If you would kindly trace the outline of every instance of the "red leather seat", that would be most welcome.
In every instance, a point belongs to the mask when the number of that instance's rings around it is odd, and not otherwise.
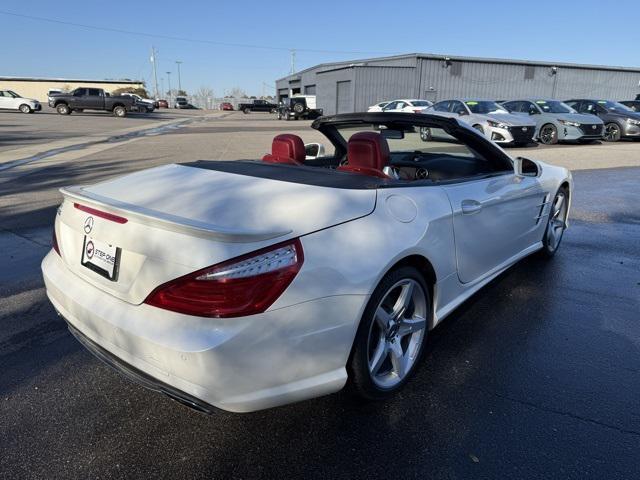
[[[338,167],[338,170],[350,172],[382,178],[391,178],[383,172],[383,168],[388,165],[390,156],[389,146],[387,140],[380,134],[373,132],[358,132],[350,137],[347,148],[347,154],[348,164]]]
[[[295,165],[302,165],[305,159],[305,149],[303,141],[299,136],[291,134],[282,134],[274,137],[272,144],[272,153],[264,156],[262,160],[265,162]]]

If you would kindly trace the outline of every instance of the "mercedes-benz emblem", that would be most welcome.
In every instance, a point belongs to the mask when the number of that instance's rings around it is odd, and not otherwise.
[[[524,132],[525,132],[529,129],[527,127],[523,127],[522,130]]]
[[[597,127],[597,125],[592,125],[592,129],[595,130]]]
[[[87,217],[84,223],[84,232],[87,234],[89,234],[92,230],[94,223],[94,219],[92,216],[88,216],[90,217]]]

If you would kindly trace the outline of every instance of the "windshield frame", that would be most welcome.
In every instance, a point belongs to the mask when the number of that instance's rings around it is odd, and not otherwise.
[[[536,100],[531,102],[544,114],[573,114],[578,113],[576,110],[567,104],[559,100]],[[548,111],[541,107],[541,102],[544,104],[556,104],[569,110],[567,111],[556,111],[552,110]]]
[[[488,100],[463,100],[462,102],[466,107],[472,114],[483,115],[487,115],[497,113],[502,114],[506,113],[507,114],[511,113],[505,107],[494,101]],[[474,107],[478,107],[482,104],[492,104],[497,107],[497,112],[496,110],[486,111],[474,111]]]
[[[595,102],[595,103],[604,108],[609,112],[613,111],[617,113],[621,112],[628,113],[637,113],[629,107],[619,102],[612,101],[606,100],[599,100]]]
[[[367,113],[337,114],[333,116],[321,117],[313,122],[311,126],[322,133],[331,143],[335,149],[335,155],[339,158],[346,156],[347,150],[347,141],[340,133],[338,129],[349,126],[384,125],[388,128],[400,130],[410,127],[426,127],[439,128],[460,141],[470,149],[476,152],[482,157],[495,164],[496,170],[513,170],[513,160],[504,150],[470,127],[452,118],[443,117],[438,115],[405,113],[371,112]]]

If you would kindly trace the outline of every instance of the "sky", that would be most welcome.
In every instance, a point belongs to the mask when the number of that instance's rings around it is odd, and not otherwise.
[[[640,29],[636,20],[624,20],[636,16],[638,1],[617,0],[614,8],[606,8],[607,2],[587,0],[568,2],[541,0],[531,3],[510,0],[437,2],[429,0],[377,1],[322,0],[313,2],[253,1],[129,1],[23,0],[0,3],[0,41],[3,46],[1,76],[26,76],[95,79],[142,79],[152,88],[151,46],[157,48],[158,82],[167,90],[169,78],[173,89],[177,86],[177,60],[181,61],[181,87],[191,93],[202,86],[210,88],[220,97],[234,88],[241,88],[250,95],[274,94],[275,80],[288,74],[291,67],[291,48],[296,50],[296,71],[321,63],[413,52],[640,67]],[[52,22],[24,16],[47,18]]]

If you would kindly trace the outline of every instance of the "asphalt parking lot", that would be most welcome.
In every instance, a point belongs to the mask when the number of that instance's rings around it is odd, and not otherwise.
[[[47,106],[43,106],[43,111],[26,115],[16,111],[3,111],[0,115],[0,128],[3,134],[0,140],[0,152],[5,152],[22,148],[26,146],[47,144],[57,140],[107,134],[164,121],[175,120],[199,114],[199,111],[189,110],[161,109],[149,114],[130,113],[126,118],[118,118],[109,112],[89,111],[63,116]]]
[[[358,404],[346,392],[261,412],[243,415],[220,412],[208,417],[131,383],[96,360],[77,343],[46,299],[38,264],[49,249],[52,224],[62,185],[89,183],[160,164],[201,159],[255,158],[269,150],[271,137],[286,130],[300,134],[306,142],[321,139],[305,122],[277,122],[267,115],[192,113],[193,123],[155,135],[128,138],[120,142],[78,148],[0,170],[0,248],[3,254],[0,280],[0,479],[50,478],[414,478],[623,479],[640,478],[637,456],[640,449],[640,266],[640,142],[581,146],[569,145],[508,150],[512,153],[572,167],[575,183],[571,223],[555,260],[525,259],[480,291],[430,334],[425,359],[408,387],[388,403]],[[7,131],[24,121],[10,151],[35,147],[45,153],[50,142],[67,134],[55,115],[0,114],[0,130]],[[120,131],[119,118],[70,116],[79,121],[68,141],[89,128],[98,136]]]

